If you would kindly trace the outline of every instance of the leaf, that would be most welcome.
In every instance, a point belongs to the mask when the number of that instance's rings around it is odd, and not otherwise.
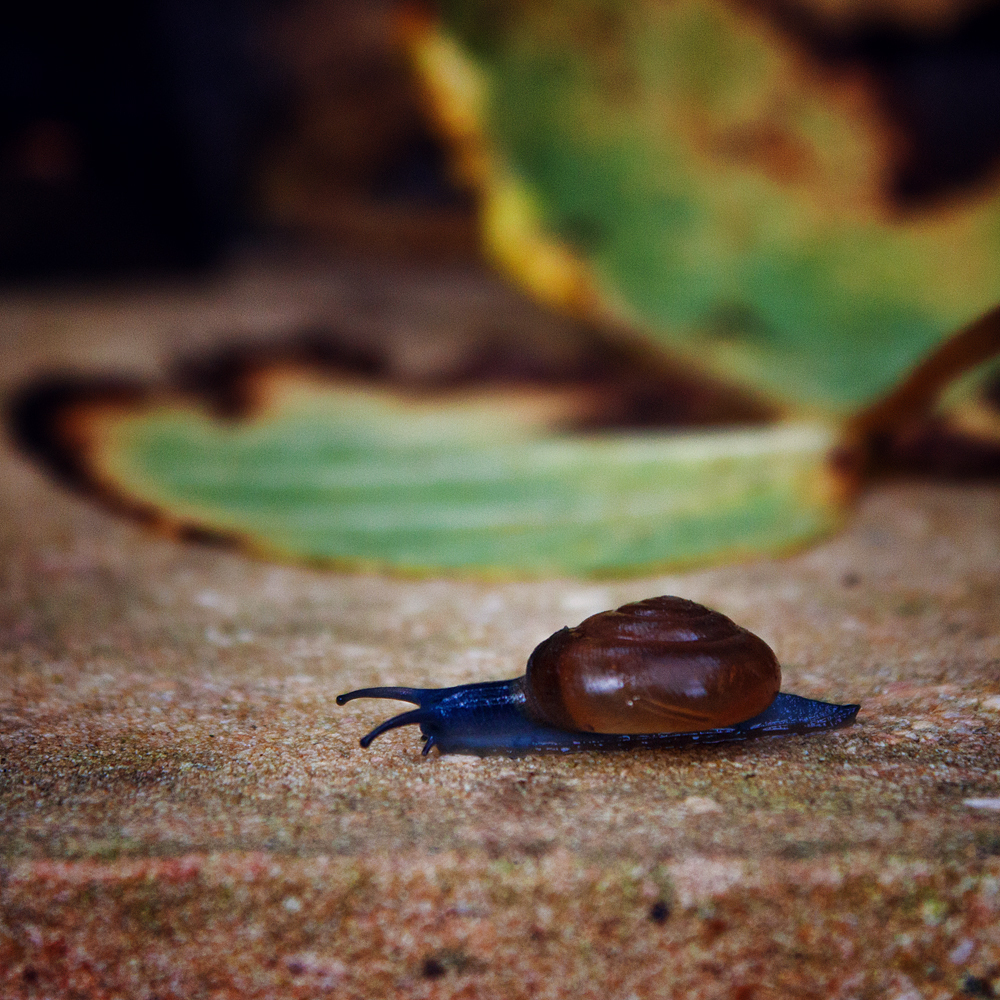
[[[88,476],[130,509],[152,511],[159,527],[231,539],[265,555],[357,568],[390,568],[406,572],[474,572],[491,575],[614,574],[786,550],[836,526],[844,495],[825,460],[835,436],[819,422],[735,431],[574,435],[552,433],[553,415],[566,410],[565,394],[547,392],[469,393],[414,396],[318,378],[309,372],[284,372],[267,379],[267,402],[248,419],[223,420],[183,399],[161,398],[126,406],[95,403],[74,409],[72,439],[86,446]]]
[[[921,55],[921,34],[892,35],[897,62],[880,61],[862,35],[781,14],[781,5],[760,9],[714,0],[677,0],[673,3],[582,0],[505,6],[502,16],[490,2],[444,3],[444,24],[413,30],[413,53],[444,130],[453,137],[460,169],[481,192],[483,239],[496,260],[534,294],[569,311],[624,321],[694,366],[756,389],[795,412],[849,415],[890,391],[938,342],[1000,301],[1000,191],[986,158],[977,183],[921,195],[915,173],[948,143],[930,141],[966,104],[927,120],[921,133],[897,106],[920,97],[904,69]]]

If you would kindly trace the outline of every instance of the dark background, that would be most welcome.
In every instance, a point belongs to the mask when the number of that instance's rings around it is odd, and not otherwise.
[[[6,5],[0,17],[0,281],[202,269],[245,241],[281,234],[297,239],[320,239],[335,247],[466,253],[474,243],[468,200],[450,187],[440,147],[425,125],[418,95],[394,36],[391,3],[353,0],[144,0],[130,5],[78,4],[34,0]]]

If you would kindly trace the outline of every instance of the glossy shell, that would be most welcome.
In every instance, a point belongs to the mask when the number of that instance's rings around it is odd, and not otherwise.
[[[724,727],[750,719],[768,707],[780,690],[781,674],[777,659],[767,643],[721,614],[682,598],[666,596],[648,599],[590,617],[575,628],[564,628],[540,644],[528,660],[525,681],[526,712],[533,718],[561,729],[600,733],[678,733]]]

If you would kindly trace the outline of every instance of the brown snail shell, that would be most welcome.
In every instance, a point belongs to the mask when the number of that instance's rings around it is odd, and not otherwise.
[[[720,613],[680,597],[661,596],[630,604],[592,616],[574,628],[564,628],[539,644],[529,658],[524,683],[527,715],[561,729],[609,734],[687,732],[729,726],[757,715],[770,705],[780,690],[781,671],[774,653],[764,641]]]

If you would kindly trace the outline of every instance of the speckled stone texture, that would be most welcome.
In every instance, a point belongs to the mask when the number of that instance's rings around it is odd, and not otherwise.
[[[894,482],[872,488],[841,535],[793,558],[606,584],[569,580],[500,584],[355,576],[259,563],[239,554],[157,538],[67,493],[4,444],[0,465],[0,996],[12,998],[446,997],[939,998],[1000,995],[1000,487]],[[356,739],[395,705],[359,702],[338,710],[336,694],[366,684],[444,685],[519,675],[532,646],[556,629],[611,606],[660,593],[675,593],[718,608],[772,643],[784,667],[784,691],[863,705],[857,725],[835,733],[675,752],[491,759],[421,757],[417,732],[397,730],[361,751]],[[490,280],[470,272],[397,276],[361,269],[243,267],[202,287],[7,296],[0,305],[0,374],[4,392],[31,374],[60,367],[153,374],[163,359],[235,331],[254,336],[319,320],[391,327],[402,343],[443,342],[499,313],[530,324],[535,314]]]

